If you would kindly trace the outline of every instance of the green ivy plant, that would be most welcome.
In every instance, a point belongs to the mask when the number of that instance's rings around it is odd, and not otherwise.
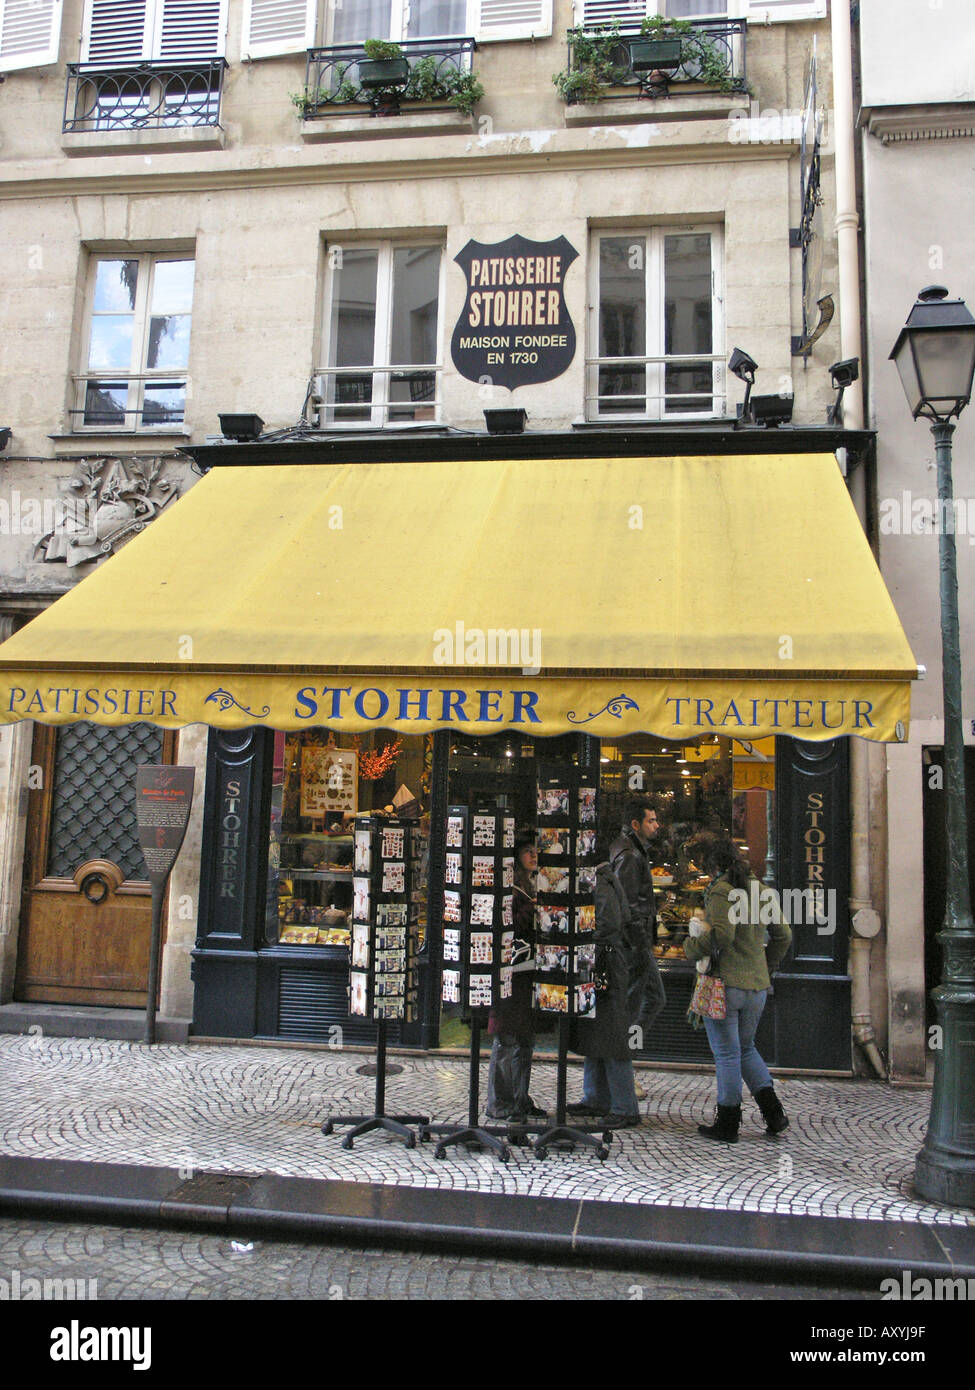
[[[398,59],[404,56],[401,46],[395,42],[377,39],[366,39],[362,45],[367,59],[380,61]]]
[[[403,93],[403,99],[427,102],[444,101],[468,116],[485,94],[483,84],[470,72],[463,72],[453,67],[440,68],[436,55],[428,55],[419,59],[411,66],[410,79]]]
[[[627,49],[628,37],[621,34],[618,22],[587,30],[578,27],[568,30],[569,47],[574,59],[573,66],[553,75],[553,81],[564,100],[570,103],[585,102],[595,103],[603,99],[611,87],[622,85],[632,76]],[[739,90],[741,83],[732,76],[729,56],[720,48],[706,31],[685,20],[656,15],[645,17],[640,24],[640,37],[656,39],[680,38],[682,46],[682,65],[697,66],[698,73],[694,80],[724,92]]]

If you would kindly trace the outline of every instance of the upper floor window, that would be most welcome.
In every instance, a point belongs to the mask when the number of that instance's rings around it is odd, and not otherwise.
[[[182,62],[223,55],[226,26],[226,0],[86,0],[81,59],[84,64],[119,65],[148,61]]]
[[[587,364],[587,414],[588,418],[626,417],[660,419],[703,417],[723,413],[723,326],[720,282],[720,232],[716,229],[693,229],[658,227],[595,233],[590,264],[590,354]]]
[[[576,22],[586,28],[609,25],[615,22],[621,24],[638,24],[646,17],[657,15],[673,19],[745,18],[761,23],[822,18],[827,14],[826,0],[576,0],[575,10]]]
[[[86,0],[80,64],[69,64],[64,129],[69,132],[168,128],[176,126],[217,126],[224,61],[227,0]]]
[[[482,41],[541,37],[552,33],[552,0],[344,0],[340,6],[325,0],[245,0],[242,52],[249,59],[308,49],[318,44],[360,44],[371,37],[399,42],[444,37],[473,36]]]
[[[93,256],[89,275],[82,369],[77,376],[77,402],[71,416],[81,427],[116,430],[150,429],[182,424],[184,418],[195,261],[184,255],[159,255]]]
[[[386,242],[376,244],[330,245],[328,252],[328,281],[326,299],[326,365],[324,369],[322,425],[377,426],[437,420],[439,414],[441,367],[442,246],[431,243]]]

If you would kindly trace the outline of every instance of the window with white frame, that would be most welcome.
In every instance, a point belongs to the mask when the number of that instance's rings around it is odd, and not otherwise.
[[[74,132],[217,125],[219,118],[227,17],[227,0],[85,0],[80,65],[70,65],[64,130]]]
[[[228,0],[86,0],[82,40],[82,63],[110,66],[151,61],[179,63],[224,55]]]
[[[159,429],[182,424],[184,419],[195,262],[187,253],[100,255],[91,258],[87,292],[82,369],[77,376],[77,403],[71,415],[76,428],[107,430]]]
[[[590,353],[587,365],[587,417],[594,418],[686,419],[723,413],[723,337],[720,229],[712,228],[654,227],[594,232],[590,262]]]
[[[358,44],[371,37],[398,42],[431,38],[473,36],[480,42],[543,37],[552,33],[552,0],[344,0],[338,5],[326,0],[245,0],[242,52],[245,58],[254,59],[311,48],[318,44]]]
[[[743,18],[763,23],[824,18],[827,13],[827,0],[575,0],[575,19],[577,24],[587,28],[613,24],[637,24],[646,17],[657,15],[675,19]]]
[[[372,244],[330,244],[327,255],[328,274],[325,327],[326,350],[320,423],[329,426],[379,426],[434,421],[439,417],[441,368],[440,350],[443,259],[441,243],[386,241]]]

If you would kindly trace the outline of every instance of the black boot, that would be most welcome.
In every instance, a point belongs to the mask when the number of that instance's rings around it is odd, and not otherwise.
[[[698,1130],[700,1134],[709,1138],[729,1143],[738,1142],[738,1132],[742,1116],[741,1105],[729,1106],[717,1105],[715,1124],[709,1126],[699,1125]]]
[[[766,1132],[769,1136],[774,1137],[786,1129],[790,1123],[772,1085],[770,1085],[755,1093],[755,1098],[766,1124]]]

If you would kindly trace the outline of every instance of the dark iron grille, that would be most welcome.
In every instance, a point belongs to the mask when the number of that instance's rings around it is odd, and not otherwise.
[[[222,57],[202,61],[148,62],[129,65],[68,64],[63,129],[67,133],[152,129],[192,126],[217,127],[219,122],[223,74],[227,65]]]
[[[696,971],[662,970],[667,1003],[644,1038],[644,1049],[635,1055],[647,1059],[675,1062],[710,1062],[712,1057],[704,1028],[694,1029],[686,1022],[687,1011],[696,978]]]
[[[119,865],[126,879],[145,880],[147,876],[137,836],[134,776],[138,765],[161,762],[163,731],[146,723],[115,728],[79,723],[60,728],[57,734],[47,875],[69,879],[80,864],[95,858],[109,859]]]
[[[335,45],[308,50],[304,110],[305,118],[330,114],[328,109],[357,104],[376,106],[376,92],[362,88],[359,82],[359,63],[365,60],[366,55],[361,43]],[[411,74],[409,84],[399,92],[403,102],[433,102],[437,109],[450,109],[445,99],[426,95],[422,78],[436,79],[471,71],[476,43],[470,36],[457,38],[408,40],[401,43],[402,56],[407,60]]]
[[[376,1038],[376,1025],[368,1020],[348,1017],[348,967],[318,969],[281,967],[279,977],[278,1006],[278,1036],[299,1040],[329,1042],[335,1037],[329,1030],[337,1025],[341,1028],[344,1042],[356,1044],[372,1044]],[[401,1035],[401,1025],[390,1023],[387,1033],[388,1043],[398,1043]]]
[[[667,84],[703,83],[707,87],[722,86],[735,91],[746,91],[746,21],[742,19],[691,20],[702,46],[695,46],[693,34],[686,41],[684,59],[676,70],[665,73]],[[628,40],[642,37],[639,25],[617,25],[619,44],[614,49],[613,62],[616,68],[613,84],[636,86],[641,92],[650,90],[649,74],[634,74],[631,68]],[[704,53],[709,53],[720,75],[709,77],[703,62]],[[571,34],[569,38],[569,63],[571,71],[579,67]],[[601,99],[613,100],[625,98],[633,93],[616,93]],[[600,25],[587,25],[586,33],[599,32]],[[569,98],[570,104],[583,99],[575,96]]]

